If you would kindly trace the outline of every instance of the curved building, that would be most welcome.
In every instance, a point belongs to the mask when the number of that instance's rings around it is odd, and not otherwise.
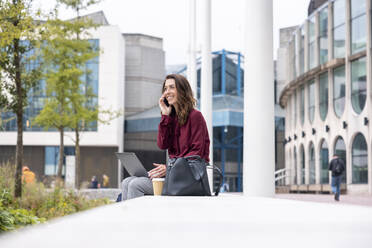
[[[286,170],[288,174],[286,184],[291,186],[291,190],[304,191],[329,191],[329,186],[331,179],[328,170],[328,162],[336,152],[346,163],[346,170],[343,181],[343,187],[347,193],[353,194],[366,193],[372,194],[372,152],[371,147],[372,135],[371,131],[372,125],[371,52],[371,0],[329,0],[312,12],[302,25],[298,27],[291,33],[285,46],[280,48],[286,52],[278,58],[278,62],[282,67],[285,75],[280,96],[280,104],[286,111],[285,144],[285,152]]]

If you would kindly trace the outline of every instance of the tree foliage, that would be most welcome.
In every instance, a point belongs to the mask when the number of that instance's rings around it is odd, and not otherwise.
[[[28,105],[27,94],[31,88],[35,86],[41,77],[41,65],[35,48],[39,47],[41,38],[40,33],[41,30],[39,24],[36,20],[40,13],[33,13],[31,8],[32,0],[1,0],[0,3],[0,108],[5,108],[16,114],[17,122],[17,132],[16,163],[17,167],[15,181],[16,179],[15,196],[20,197],[22,190],[21,178],[23,157],[23,118],[24,108]]]

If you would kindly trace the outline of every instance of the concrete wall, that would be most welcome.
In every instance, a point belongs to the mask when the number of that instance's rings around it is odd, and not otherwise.
[[[161,89],[165,74],[165,53],[162,48],[163,42],[161,38],[154,37],[141,34],[122,34],[126,41],[126,52],[125,56],[126,64],[125,88],[126,92],[125,107],[125,112],[127,116],[143,111],[152,107],[157,104],[158,100],[161,95]]]

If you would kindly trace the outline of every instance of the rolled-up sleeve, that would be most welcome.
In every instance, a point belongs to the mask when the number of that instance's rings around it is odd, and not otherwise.
[[[166,115],[162,115],[161,118],[161,120],[158,127],[158,131],[157,144],[160,149],[168,149],[171,143],[172,139],[172,128],[173,124],[172,119],[170,116]]]

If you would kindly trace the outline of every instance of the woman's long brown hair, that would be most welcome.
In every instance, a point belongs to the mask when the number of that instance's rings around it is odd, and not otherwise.
[[[166,80],[169,79],[174,79],[177,91],[177,103],[178,109],[176,112],[177,118],[178,116],[178,121],[181,126],[185,124],[187,120],[188,116],[190,112],[196,105],[196,100],[193,96],[193,93],[190,85],[187,79],[183,76],[179,74],[171,74],[167,75],[163,83],[162,92],[163,94],[165,89],[164,90]]]

